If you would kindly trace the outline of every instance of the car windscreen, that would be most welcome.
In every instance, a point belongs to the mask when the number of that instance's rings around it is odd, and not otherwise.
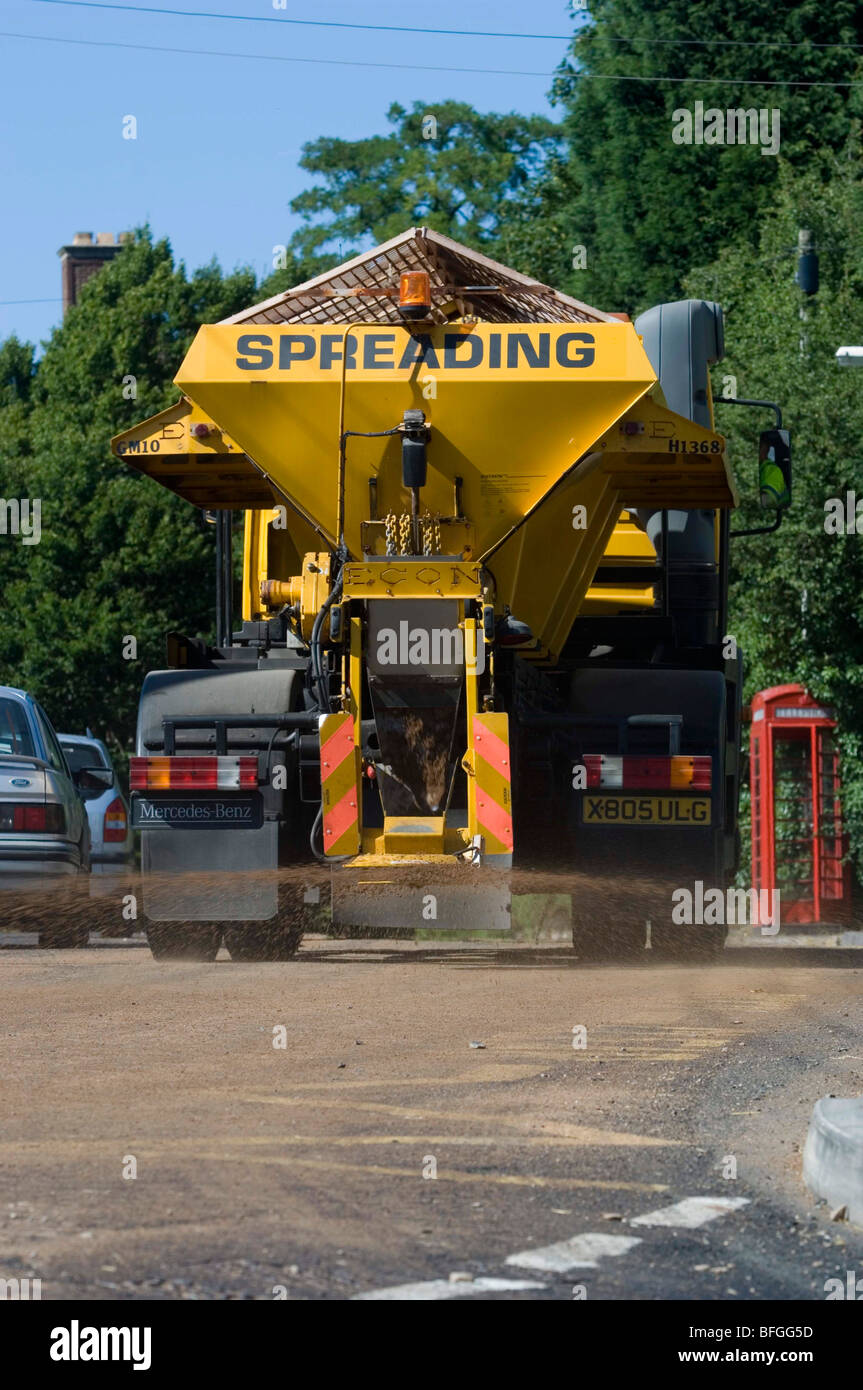
[[[92,744],[82,744],[67,742],[61,739],[60,742],[71,772],[74,773],[83,768],[108,767],[109,764],[99,748]]]
[[[36,756],[36,750],[29,724],[23,706],[17,701],[4,697],[0,697],[0,755],[5,754]]]

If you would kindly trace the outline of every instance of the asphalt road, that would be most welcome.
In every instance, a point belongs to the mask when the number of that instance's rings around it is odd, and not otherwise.
[[[0,955],[2,1066],[0,1082],[0,1277],[40,1277],[43,1299],[345,1299],[361,1295],[517,1299],[825,1299],[825,1280],[863,1274],[863,1232],[832,1220],[801,1186],[800,1153],[814,1099],[863,1092],[863,956],[858,950],[729,950],[717,966],[579,966],[565,947],[338,942],[311,937],[289,964],[160,964],[127,943],[63,952],[5,947]]]

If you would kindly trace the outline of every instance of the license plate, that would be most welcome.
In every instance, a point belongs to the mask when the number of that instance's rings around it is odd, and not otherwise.
[[[706,826],[711,824],[711,801],[709,796],[648,796],[592,795],[588,793],[582,798],[582,824],[632,827],[644,825],[673,828]]]
[[[151,797],[134,795],[132,799],[132,828],[137,829],[257,829],[263,826],[263,803],[259,792],[215,797]]]

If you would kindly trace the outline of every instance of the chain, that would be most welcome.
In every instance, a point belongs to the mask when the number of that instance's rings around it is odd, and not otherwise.
[[[435,518],[434,525],[434,545],[435,549],[434,553],[441,554],[442,550],[441,535],[439,520]]]
[[[386,556],[407,555],[412,554],[412,519],[409,513],[396,514],[390,512],[385,519]],[[430,518],[421,518],[423,554],[429,556],[441,553],[441,534],[439,522]]]

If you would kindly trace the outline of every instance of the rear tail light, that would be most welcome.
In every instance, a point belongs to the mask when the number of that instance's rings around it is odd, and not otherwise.
[[[62,806],[55,803],[34,804],[30,803],[0,803],[0,831],[28,833],[42,833],[61,834],[65,832],[65,814]]]
[[[103,828],[103,841],[109,843],[113,843],[125,841],[127,834],[127,820],[125,807],[121,798],[117,797],[109,805],[104,813]]]
[[[258,784],[258,759],[256,755],[242,756],[180,756],[132,757],[130,761],[130,786],[133,791],[174,790],[221,790],[255,788]]]
[[[638,790],[678,790],[711,791],[712,760],[711,756],[644,756],[591,754],[584,756],[583,761],[586,771],[588,788],[610,788]]]

